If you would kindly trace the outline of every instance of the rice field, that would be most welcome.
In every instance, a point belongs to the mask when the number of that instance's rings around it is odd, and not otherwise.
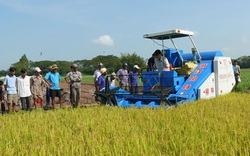
[[[0,155],[250,155],[250,110],[249,101],[250,95],[245,93],[230,93],[230,94],[209,100],[200,100],[192,103],[188,103],[171,109],[142,109],[101,106],[93,107],[84,107],[76,109],[60,109],[53,111],[49,111],[35,110],[31,112],[21,112],[8,114],[0,117],[1,123],[0,131],[1,135]]]
[[[26,112],[10,113],[6,115],[0,116],[0,138],[1,142],[0,147],[0,155],[151,155],[250,155],[250,94],[248,93],[231,92],[233,93],[208,100],[200,100],[190,103],[180,105],[176,108],[166,109],[152,109],[148,108],[142,109],[101,106],[85,107],[74,109],[65,108],[52,111],[34,110],[31,112]],[[249,83],[250,69],[242,70],[242,81],[238,87],[244,92],[250,87]],[[88,76],[88,80],[91,82],[93,77]]]

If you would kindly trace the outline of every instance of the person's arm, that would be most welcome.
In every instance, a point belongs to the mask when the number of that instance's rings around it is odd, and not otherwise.
[[[6,92],[7,90],[7,75],[4,80],[4,88]]]
[[[238,66],[239,77],[241,74],[240,66]]]
[[[33,81],[34,83],[33,79],[33,75],[31,78],[30,76],[30,89],[32,92]]]
[[[82,74],[83,73],[79,72],[79,80],[81,83],[82,79]]]
[[[128,85],[131,85],[132,73],[130,73],[128,77]]]
[[[1,94],[2,97],[2,101],[0,102],[4,103],[4,88],[2,86],[1,90],[2,88],[2,96]]]
[[[167,58],[165,56],[164,58],[164,67],[170,69],[170,65]]]
[[[44,76],[43,79],[49,86],[53,86],[54,85],[50,83],[49,78],[49,74],[46,74],[45,78]]]
[[[58,77],[59,81],[58,79],[59,83],[59,89],[61,85],[61,77],[59,73],[58,72]]]
[[[99,77],[96,83],[97,91],[100,91],[100,85],[101,81],[100,77]]]
[[[65,77],[65,81],[69,84],[70,84],[69,77],[69,73],[67,73],[67,75]]]

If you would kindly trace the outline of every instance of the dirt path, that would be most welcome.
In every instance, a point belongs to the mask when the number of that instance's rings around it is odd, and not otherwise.
[[[81,91],[81,95],[80,104],[83,105],[89,105],[94,104],[96,103],[94,99],[94,93],[95,91],[94,84],[88,83],[82,83]],[[69,84],[65,83],[61,83],[61,88],[65,89],[64,90],[69,92],[70,91],[69,86]]]

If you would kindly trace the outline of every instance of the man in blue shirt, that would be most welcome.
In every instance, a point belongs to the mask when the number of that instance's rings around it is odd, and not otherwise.
[[[138,78],[139,74],[138,73],[139,67],[138,65],[134,65],[133,70],[134,71],[131,71],[129,75],[128,82],[130,86],[130,93],[133,94],[138,94],[138,89],[139,83]]]
[[[15,75],[15,70],[17,70],[13,67],[10,67],[9,72],[9,73],[5,78],[4,83],[5,89],[7,92],[7,99],[8,111],[10,111],[10,105],[12,105],[13,111],[17,111],[15,110],[15,106],[18,100],[16,84],[17,84],[17,79]]]
[[[50,85],[50,95],[52,103],[53,109],[55,109],[55,97],[58,97],[59,98],[60,108],[62,107],[61,89],[60,86],[60,78],[61,78],[59,73],[57,71],[58,68],[56,64],[54,64],[53,66],[52,64],[52,68],[51,72],[47,73],[45,77],[45,81]]]
[[[107,69],[105,68],[101,68],[100,73],[101,71],[101,76],[98,77],[97,84],[97,91],[99,91],[103,89],[104,87],[105,89],[105,86],[106,82],[105,77],[107,73]]]

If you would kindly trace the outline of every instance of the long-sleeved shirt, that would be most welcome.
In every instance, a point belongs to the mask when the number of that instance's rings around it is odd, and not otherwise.
[[[106,81],[104,76],[102,75],[98,77],[97,83],[99,86],[99,88],[101,91],[104,87],[105,88]]]

